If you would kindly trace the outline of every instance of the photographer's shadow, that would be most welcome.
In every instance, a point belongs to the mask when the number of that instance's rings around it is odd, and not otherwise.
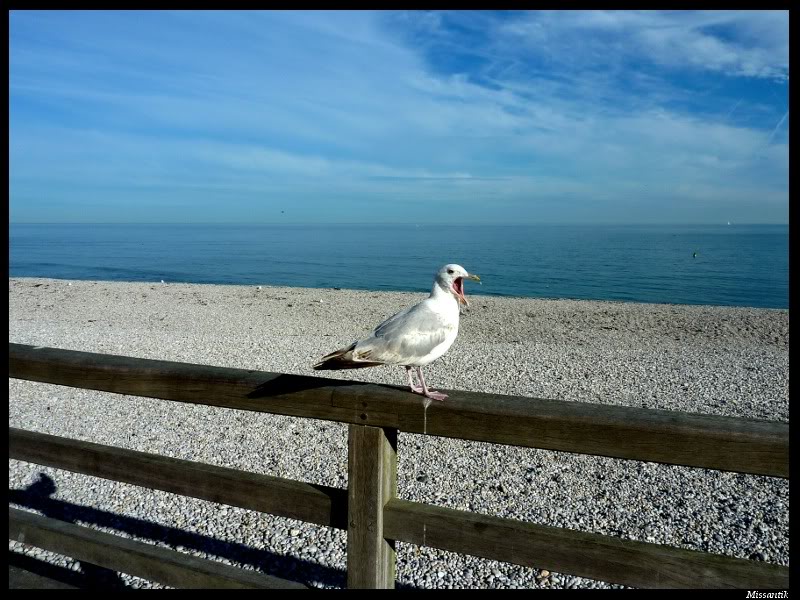
[[[26,488],[9,490],[9,502],[41,513],[47,517],[81,525],[88,524],[112,528],[136,537],[164,543],[173,548],[178,546],[207,553],[233,561],[250,565],[260,571],[273,576],[304,583],[319,582],[327,586],[346,587],[346,573],[342,570],[328,567],[304,560],[276,554],[234,542],[229,542],[136,518],[67,502],[53,498],[57,488],[54,479],[41,472],[38,480]],[[84,562],[80,563],[80,574],[9,550],[9,564],[71,586],[86,588],[122,588],[127,587],[119,575],[114,571]]]

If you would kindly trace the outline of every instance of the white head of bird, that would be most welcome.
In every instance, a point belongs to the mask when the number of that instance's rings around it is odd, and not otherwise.
[[[437,272],[432,293],[433,295],[437,294],[437,288],[454,296],[457,302],[468,306],[469,304],[465,297],[463,283],[464,279],[468,279],[480,282],[479,276],[470,274],[462,267],[456,264],[447,264]]]

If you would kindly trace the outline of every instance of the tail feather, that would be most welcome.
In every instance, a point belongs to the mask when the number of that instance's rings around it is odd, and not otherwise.
[[[356,345],[356,341],[348,347],[338,350],[323,357],[312,367],[316,370],[338,370],[363,368],[382,365],[384,363],[376,362],[357,361],[353,359],[353,351]]]

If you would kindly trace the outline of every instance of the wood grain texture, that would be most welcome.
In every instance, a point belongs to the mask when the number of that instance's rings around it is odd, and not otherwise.
[[[695,551],[540,525],[394,499],[386,505],[384,519],[385,535],[396,540],[461,553],[636,587],[657,588],[715,588],[786,589],[789,585],[789,569],[782,566]]]
[[[152,545],[139,542],[20,510],[9,508],[9,539],[69,556],[78,560],[179,588],[238,588],[267,589],[306,588],[302,584],[225,565]]]
[[[81,584],[94,584],[94,581],[86,581],[86,577],[82,574],[70,570],[9,549],[7,556],[8,566],[8,589],[38,589],[42,590],[51,589],[80,589]]]
[[[718,416],[448,390],[448,401],[432,403],[426,411],[421,397],[401,388],[320,378],[235,369],[9,344],[9,377],[161,399],[399,429],[403,431],[504,444],[749,473],[788,478],[789,424],[785,423]]]
[[[44,434],[9,428],[9,458],[11,458],[174,493],[342,529],[346,528],[347,510],[347,490],[302,482],[152,454]]]
[[[395,566],[396,562],[394,542],[384,538],[384,507],[388,501],[396,496],[397,432],[393,430],[359,425],[349,425],[348,514],[347,563],[348,588],[393,589],[395,584]]]

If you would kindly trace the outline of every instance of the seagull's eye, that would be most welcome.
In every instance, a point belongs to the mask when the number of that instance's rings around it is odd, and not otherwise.
[[[449,274],[453,274],[455,272],[451,269],[448,269],[447,273]]]

